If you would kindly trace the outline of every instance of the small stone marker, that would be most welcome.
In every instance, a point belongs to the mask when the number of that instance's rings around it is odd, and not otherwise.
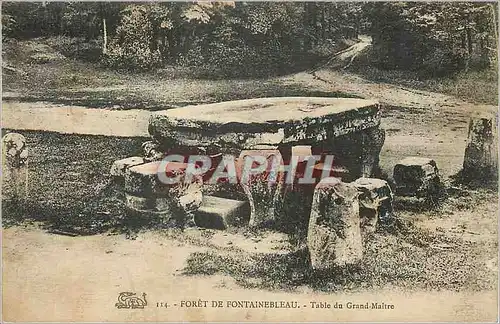
[[[19,201],[26,200],[28,195],[28,150],[26,146],[26,140],[23,135],[16,133],[8,133],[2,139],[2,197]]]
[[[463,174],[464,178],[470,180],[474,179],[486,182],[498,179],[498,147],[497,118],[486,116],[481,117],[475,117],[471,118],[469,124],[468,137],[465,152],[463,167]]]
[[[244,222],[249,220],[250,212],[248,202],[241,201],[217,197],[211,196],[204,196],[201,206],[195,213],[195,222],[197,226],[206,228],[221,229],[225,229],[229,227],[243,225]]]
[[[359,178],[353,183],[360,193],[359,199],[360,207],[360,215],[361,229],[363,233],[371,233],[375,232],[378,221],[384,221],[392,217],[392,208],[393,194],[389,185],[385,180],[373,178]]]
[[[393,177],[396,184],[395,193],[402,196],[415,196],[419,198],[427,197],[428,198],[438,194],[441,183],[437,166],[434,160],[422,157],[408,157],[395,164]]]
[[[311,258],[311,265],[314,270],[328,270],[339,266],[343,266],[356,263],[362,258],[363,252],[359,213],[358,190],[353,184],[341,182],[338,178],[331,177],[322,179],[315,189],[309,224],[307,239],[307,244]]]
[[[114,161],[110,171],[111,176],[116,177],[120,179],[124,179],[126,170],[131,167],[143,164],[145,163],[144,159],[141,157],[130,157],[123,159]]]

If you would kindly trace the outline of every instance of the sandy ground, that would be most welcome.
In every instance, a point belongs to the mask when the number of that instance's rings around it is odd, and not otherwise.
[[[185,265],[185,259],[190,253],[208,249],[200,246],[193,246],[174,240],[167,240],[154,233],[141,234],[136,240],[127,240],[122,236],[101,235],[86,237],[67,237],[48,234],[39,230],[16,227],[3,230],[3,308],[5,321],[155,321],[229,321],[233,320],[244,321],[490,321],[496,320],[497,293],[493,291],[471,292],[438,291],[434,292],[405,292],[394,289],[351,293],[319,293],[306,288],[291,293],[244,289],[235,284],[232,278],[223,276],[180,276],[179,272]],[[230,300],[272,300],[297,301],[301,309],[277,309],[211,308],[211,300],[223,300],[225,307]],[[143,310],[116,309],[114,305],[120,291],[146,292],[148,304]],[[359,303],[376,302],[395,305],[393,310],[359,310],[347,309],[347,302]],[[209,300],[207,308],[187,308],[179,306],[182,300],[200,300]],[[311,309],[311,301],[344,304],[343,309]],[[170,303],[170,308],[156,307],[159,302]]]

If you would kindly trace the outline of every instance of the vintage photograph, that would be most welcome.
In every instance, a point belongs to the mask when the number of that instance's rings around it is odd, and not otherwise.
[[[2,1],[1,206],[2,322],[498,322],[498,16],[498,2],[343,2],[255,1],[104,2]]]

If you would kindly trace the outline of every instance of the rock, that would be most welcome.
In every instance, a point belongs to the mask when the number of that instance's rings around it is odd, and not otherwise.
[[[187,167],[187,163],[169,162],[164,170],[162,170],[162,161],[156,161],[132,167],[126,170],[125,181],[125,191],[132,196],[144,197],[152,200],[144,200],[145,204],[152,204],[153,199],[165,198],[166,202],[161,204],[163,206],[168,205],[173,217],[181,227],[194,226],[194,213],[200,206],[202,202],[202,181],[201,177],[193,177],[191,182],[185,182],[185,172]],[[177,183],[168,184],[161,180],[162,171],[168,178],[178,177]],[[158,200],[155,200],[156,206],[158,206]],[[154,209],[148,209],[148,211],[154,211]]]
[[[274,161],[281,162],[281,153],[277,150],[246,150],[241,152],[236,164],[236,169],[240,184],[247,197],[250,207],[250,215],[249,226],[254,227],[264,227],[273,225],[276,219],[277,208],[279,203],[284,181],[283,173],[281,173],[277,167],[274,171],[271,168]],[[266,161],[265,171],[257,174],[249,174],[245,176],[242,172],[244,168],[246,158],[252,156],[265,157]]]
[[[123,159],[114,161],[110,171],[111,176],[121,179],[124,179],[126,170],[131,167],[143,164],[145,163],[144,159],[141,157],[131,157]]]
[[[358,195],[359,195],[357,188],[353,184],[341,182],[338,178],[329,177],[321,180],[317,186],[314,193],[307,237],[307,244],[311,259],[311,265],[314,270],[330,270],[336,267],[357,263],[363,257],[363,250],[360,223]]]
[[[292,97],[276,97],[241,100],[178,108],[155,112],[150,119],[149,131],[154,140],[160,143],[174,143],[185,146],[208,146],[216,144],[226,147],[231,147],[240,149],[250,149],[258,145],[296,144],[300,143],[321,141],[348,134],[379,125],[381,117],[378,103],[370,100],[349,98]]]
[[[372,127],[356,132],[347,134],[313,145],[313,150],[315,154],[330,155],[334,155],[334,167],[347,169],[349,171],[341,175],[348,183],[360,177],[372,177],[378,172],[379,162],[379,155],[385,140],[385,131],[377,127]]]
[[[492,180],[498,181],[498,142],[497,123],[498,121],[496,117],[482,116],[484,117],[475,117],[471,118],[469,124],[468,137],[465,152],[463,167],[463,175],[465,179],[470,180],[474,179],[483,182],[489,182]]]
[[[408,157],[395,164],[393,176],[396,184],[395,193],[396,195],[407,196],[415,196],[419,198],[425,197],[428,198],[438,194],[441,186],[440,176],[435,161],[431,159],[422,157]]]
[[[7,133],[2,139],[2,198],[11,199],[14,201],[19,202],[25,201],[28,197],[29,192],[28,187],[28,150],[26,144],[26,140],[23,135],[16,133]]]
[[[125,194],[125,203],[128,208],[140,211],[151,211],[166,212],[171,210],[169,202],[169,199],[160,197],[144,197],[136,196],[126,193]]]
[[[238,226],[242,225],[250,219],[250,212],[248,202],[241,201],[211,196],[204,196],[202,203],[198,210],[195,213],[195,222],[197,226],[206,228],[221,229],[225,229],[232,226]]]
[[[360,207],[360,219],[361,229],[363,233],[371,233],[375,232],[378,221],[386,221],[392,217],[392,210],[393,193],[388,183],[384,180],[372,178],[359,178],[353,183],[360,193],[359,199]]]
[[[143,151],[144,159],[147,162],[159,161],[164,157],[164,153],[162,151],[159,144],[153,141],[147,141],[143,143],[141,147]]]

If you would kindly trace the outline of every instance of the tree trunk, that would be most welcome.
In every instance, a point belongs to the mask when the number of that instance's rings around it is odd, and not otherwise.
[[[106,20],[107,19],[103,18],[103,44],[102,53],[105,54],[107,53],[107,29]]]
[[[316,32],[316,3],[314,2],[304,2],[304,8],[303,27],[305,31],[304,46],[304,51],[310,50],[312,46],[312,39],[311,35],[313,31]]]

